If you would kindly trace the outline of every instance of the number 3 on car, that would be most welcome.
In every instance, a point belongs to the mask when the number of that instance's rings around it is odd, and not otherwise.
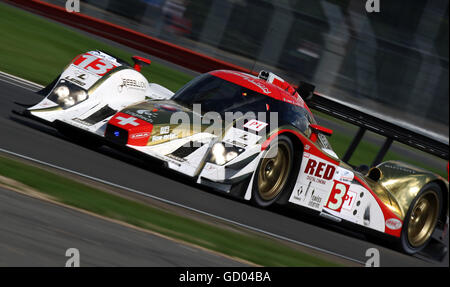
[[[349,185],[336,181],[335,182],[328,201],[326,207],[327,208],[334,211],[339,212],[341,211],[342,207],[348,191],[349,189]]]

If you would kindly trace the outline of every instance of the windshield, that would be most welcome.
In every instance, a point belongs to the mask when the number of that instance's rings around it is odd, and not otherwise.
[[[214,76],[209,74],[205,74],[191,81],[174,95],[173,100],[182,105],[191,108],[193,104],[201,104],[202,112],[215,111],[219,113],[230,112],[264,111],[264,102],[268,98],[256,92]]]

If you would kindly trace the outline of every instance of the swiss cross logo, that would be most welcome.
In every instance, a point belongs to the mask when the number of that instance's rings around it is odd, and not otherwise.
[[[305,174],[308,174],[326,180],[330,180],[332,179],[334,175],[336,170],[335,166],[331,165],[332,164],[327,164],[324,162],[317,161],[313,159],[309,159],[309,160],[304,171]]]
[[[131,117],[127,118],[120,116],[116,117],[116,119],[117,121],[118,119],[118,124],[124,126],[125,126],[129,124],[134,126],[138,126],[140,125],[137,121],[136,123],[137,118]]]

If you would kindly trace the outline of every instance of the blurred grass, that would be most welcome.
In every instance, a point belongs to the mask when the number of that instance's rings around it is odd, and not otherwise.
[[[276,240],[254,234],[228,228],[222,228],[214,225],[201,222],[141,203],[110,194],[53,173],[6,158],[0,156],[0,175],[20,182],[41,192],[51,196],[60,202],[110,218],[126,222],[135,226],[157,232],[161,234],[187,242],[234,257],[239,258],[264,266],[308,266],[312,267],[319,266],[337,266],[337,264],[313,255],[307,254],[283,244]]]
[[[16,8],[0,3],[0,70],[32,81],[44,85],[50,83],[75,56],[90,50],[102,50],[124,60],[129,61],[132,55],[122,50],[85,36],[65,27]],[[150,82],[159,83],[175,92],[193,77],[153,61],[151,66],[143,69],[143,73]],[[363,140],[351,161],[352,165],[370,164],[380,147],[376,145]],[[330,139],[330,143],[338,155],[342,156],[352,140],[351,136],[336,131]],[[440,170],[425,165],[421,162],[415,161],[392,152],[389,152],[384,160],[401,160],[432,171],[446,177],[445,166]],[[325,117],[337,122],[337,120],[325,115]],[[338,121],[344,126],[349,124]]]
[[[0,2],[0,70],[46,86],[57,77],[65,66],[77,55],[92,50],[102,50],[126,61],[131,62],[131,54],[96,40],[87,37],[63,26],[44,19],[40,17]],[[193,77],[186,74],[167,67],[152,60],[152,65],[143,69],[143,73],[150,82],[160,83],[175,92]]]

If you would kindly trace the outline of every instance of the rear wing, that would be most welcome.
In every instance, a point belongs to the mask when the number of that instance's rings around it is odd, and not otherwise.
[[[377,115],[369,111],[363,111],[361,108],[354,105],[314,93],[314,86],[306,84],[302,82],[298,91],[307,104],[309,108],[316,110],[359,127],[359,130],[342,159],[344,162],[348,162],[361,141],[366,131],[370,131],[385,137],[386,139],[371,166],[375,166],[382,162],[384,157],[394,141],[404,144],[427,153],[448,161],[449,159],[449,140],[425,130],[421,130],[421,132],[413,131],[412,128],[417,129],[405,123],[397,122],[395,124],[393,120],[383,119],[381,115]]]

